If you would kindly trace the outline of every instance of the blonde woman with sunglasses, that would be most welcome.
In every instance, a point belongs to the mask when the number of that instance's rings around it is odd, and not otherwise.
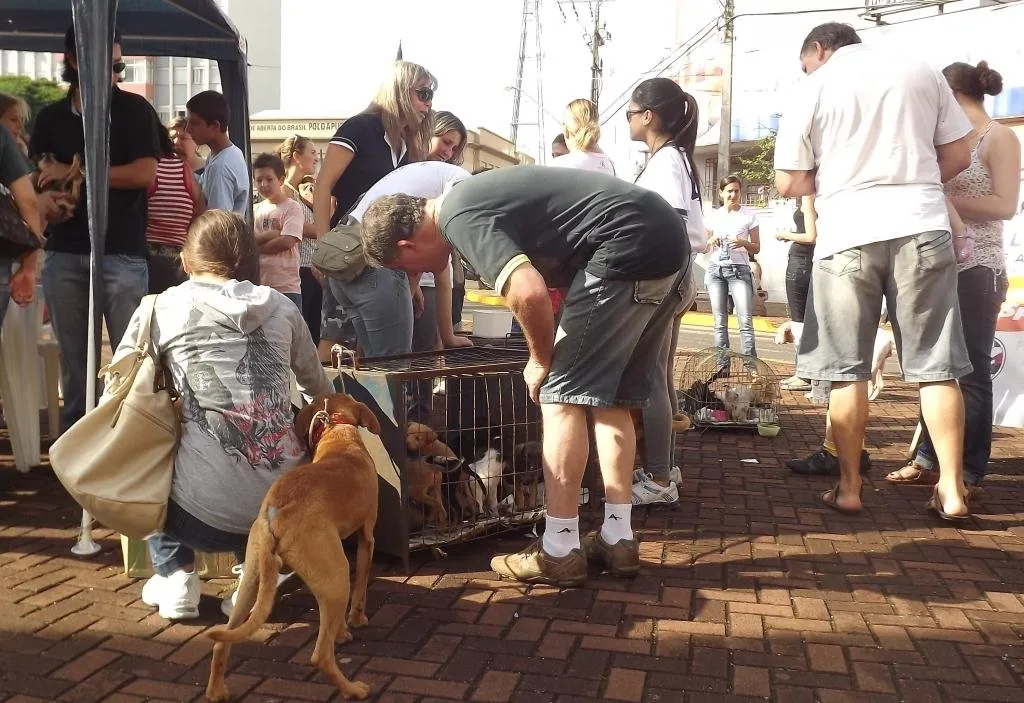
[[[396,61],[367,109],[344,122],[330,141],[314,189],[314,213],[317,236],[321,236],[347,216],[360,197],[387,174],[405,164],[425,160],[429,152],[433,129],[432,102],[438,81],[424,67],[405,61]],[[355,327],[357,340],[364,356],[406,353],[412,348],[413,306],[409,278],[403,273],[368,267],[359,277],[351,281],[328,280],[324,290],[323,317],[320,348],[321,358],[329,358],[331,346],[343,340],[339,304]],[[332,213],[331,195],[337,200]]]

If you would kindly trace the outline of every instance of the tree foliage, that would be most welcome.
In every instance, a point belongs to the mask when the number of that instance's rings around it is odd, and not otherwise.
[[[749,154],[738,158],[740,166],[738,174],[746,185],[768,186],[770,194],[774,194],[774,156],[776,136],[773,132],[767,136],[759,140]]]
[[[46,79],[33,79],[26,76],[14,75],[0,76],[0,91],[23,98],[28,103],[30,111],[30,123],[43,107],[62,98],[66,95],[66,90],[57,82]]]

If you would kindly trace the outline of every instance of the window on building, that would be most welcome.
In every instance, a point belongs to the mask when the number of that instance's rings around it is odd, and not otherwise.
[[[146,82],[146,63],[145,59],[139,58],[127,58],[125,61],[126,67],[122,75],[125,83],[142,83]]]
[[[172,105],[170,85],[166,83],[157,83],[155,87],[155,102],[158,107],[165,108]]]
[[[205,68],[201,67],[192,67],[192,83],[201,85],[205,83]]]
[[[173,100],[174,104],[185,104],[191,96],[189,94],[188,86],[183,84],[176,84],[173,87]]]
[[[173,82],[176,84],[186,84],[188,80],[188,71],[186,66],[182,65],[175,65],[173,69]]]
[[[171,65],[171,61],[170,57],[161,56],[155,58],[155,65],[157,69],[169,69]]]

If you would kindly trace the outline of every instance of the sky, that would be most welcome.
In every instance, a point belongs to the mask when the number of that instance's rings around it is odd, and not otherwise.
[[[483,127],[507,137],[510,132],[513,92],[505,89],[515,84],[523,0],[450,0],[428,3],[421,0],[380,0],[370,3],[343,3],[338,0],[285,0],[282,16],[282,110],[296,116],[351,114],[365,108],[392,60],[401,39],[404,59],[425,65],[440,81],[433,108],[453,111],[470,128]],[[600,11],[611,37],[602,50],[606,69],[602,97],[610,101],[674,46],[677,0],[605,0]],[[560,130],[557,118],[572,99],[590,96],[590,50],[584,40],[582,22],[593,25],[587,0],[563,3],[543,0],[541,8],[543,97],[547,113],[544,136],[548,144]],[[536,122],[535,41],[532,31],[528,39],[520,122]],[[628,133],[622,116],[607,125],[601,144],[617,162],[629,160]],[[537,127],[523,124],[519,136],[520,148],[533,156],[538,150]],[[683,0],[698,4],[716,0]]]
[[[453,111],[470,129],[483,127],[507,137],[509,133],[519,45],[523,0],[376,0],[368,4],[337,0],[282,0],[281,110],[293,117],[349,116],[366,107],[402,41],[404,58],[425,65],[440,81],[433,108]],[[640,145],[630,142],[621,101],[614,100],[640,79],[658,74],[649,70],[679,44],[688,40],[720,12],[720,0],[604,0],[600,15],[611,38],[602,49],[605,71],[600,108],[618,107],[602,128],[601,147],[612,157],[621,176],[631,173],[642,160]],[[864,0],[737,0],[734,117],[778,113],[787,93],[802,77],[796,55],[802,39],[813,26],[826,21],[849,21],[860,30],[870,25],[858,18]],[[543,95],[546,110],[543,151],[560,129],[559,118],[566,104],[577,97],[590,97],[590,51],[583,37],[585,26],[592,26],[590,0],[541,0]],[[928,41],[932,19],[891,28],[909,49],[926,55],[939,66],[962,57],[976,61],[993,51],[984,38],[993,26],[972,26],[979,13],[969,13],[954,21],[967,28],[962,41]],[[528,35],[518,146],[535,157],[539,147],[536,119],[535,36]],[[720,62],[724,51],[718,32],[710,32],[688,58],[689,62]],[[999,51],[1000,70],[1014,73],[1020,54],[1004,58]],[[702,121],[717,121],[718,104],[702,106]],[[888,33],[884,29],[863,32],[865,41]],[[774,12],[792,14],[753,17],[744,15]],[[718,137],[711,131],[704,141],[715,143]],[[807,13],[825,7],[834,11]]]

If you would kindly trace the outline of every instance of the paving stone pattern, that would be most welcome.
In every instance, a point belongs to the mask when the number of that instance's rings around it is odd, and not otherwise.
[[[917,417],[915,392],[894,382],[873,405],[868,441],[875,465],[865,489],[866,512],[859,518],[841,517],[814,504],[830,481],[791,476],[782,463],[817,446],[823,427],[822,408],[809,406],[800,394],[784,393],[783,433],[775,439],[732,433],[689,434],[683,442],[684,482],[680,507],[635,511],[645,568],[632,582],[597,576],[582,589],[525,588],[497,581],[486,565],[492,552],[523,547],[526,537],[515,535],[453,549],[445,561],[419,556],[408,576],[395,564],[378,559],[369,598],[370,625],[336,652],[346,673],[372,685],[374,700],[401,703],[460,700],[484,703],[583,703],[589,701],[838,703],[1024,701],[1024,432],[997,429],[992,474],[974,520],[964,529],[949,528],[923,512],[927,488],[886,486],[881,476],[901,464]],[[47,468],[14,478],[9,492],[0,495],[0,700],[15,703],[34,701],[201,701],[212,647],[202,633],[222,620],[216,598],[230,591],[231,581],[205,582],[201,620],[168,624],[139,601],[142,583],[123,576],[116,536],[98,531],[103,553],[84,561],[69,554],[79,514]],[[268,624],[249,642],[234,648],[229,685],[239,701],[339,701],[336,691],[308,664],[318,621],[314,601],[299,583],[288,584]]]

